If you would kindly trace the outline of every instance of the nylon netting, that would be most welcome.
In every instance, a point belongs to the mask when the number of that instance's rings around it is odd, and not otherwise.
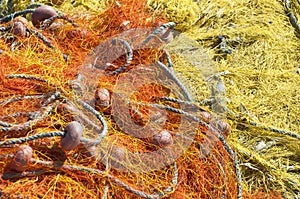
[[[205,13],[204,2],[184,1],[151,1],[125,0],[111,2],[85,1],[66,1],[60,5],[54,5],[46,1],[37,2],[53,6],[60,13],[57,19],[44,29],[36,29],[30,22],[26,27],[27,36],[13,35],[13,26],[16,19],[4,20],[7,15],[28,8],[29,1],[21,1],[10,8],[7,1],[1,1],[0,5],[5,9],[1,12],[0,45],[0,107],[0,163],[1,167],[0,196],[8,198],[175,198],[286,198],[298,195],[298,177],[295,173],[297,163],[297,145],[289,143],[300,138],[298,134],[273,128],[235,113],[236,107],[226,103],[238,90],[228,90],[225,97],[225,85],[234,84],[232,77],[223,79],[218,71],[226,68],[228,51],[217,44],[229,42],[228,35],[218,37],[216,45],[211,38],[215,31],[195,35],[210,22],[218,23],[218,15],[222,15],[218,5],[212,3],[211,13],[217,12],[216,16],[200,18],[199,13]],[[63,142],[70,134],[66,130],[73,120],[84,128],[79,143],[71,150],[64,150]],[[218,52],[213,61],[209,57],[213,50],[204,51],[212,47]],[[255,77],[255,72],[247,79],[237,78],[241,83]],[[275,147],[265,148],[272,140],[276,140]],[[238,68],[239,73],[251,71],[246,68]],[[275,155],[282,145],[285,150],[281,154]],[[176,31],[174,38],[170,38],[170,31]],[[245,55],[249,52],[241,48],[239,52]],[[265,144],[262,149],[257,149],[258,143]],[[247,84],[244,92],[253,87]],[[32,155],[25,156],[32,147]],[[256,137],[264,137],[264,143]],[[259,150],[270,152],[268,156]],[[272,78],[286,78],[279,75]],[[40,5],[32,5],[35,10]],[[30,13],[25,16],[30,21]]]

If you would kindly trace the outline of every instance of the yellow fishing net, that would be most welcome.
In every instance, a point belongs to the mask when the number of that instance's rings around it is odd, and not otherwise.
[[[9,198],[205,198],[300,198],[299,168],[300,134],[299,49],[298,44],[300,29],[297,21],[300,11],[298,1],[229,1],[224,0],[210,1],[175,0],[121,1],[75,1],[67,0],[60,4],[55,1],[18,1],[2,0],[0,4],[1,18],[25,9],[32,3],[45,4],[51,6],[75,22],[78,26],[60,18],[46,30],[36,30],[30,22],[27,27],[28,37],[14,36],[11,27],[12,19],[0,23],[0,81],[0,128],[0,162],[1,168],[0,197]],[[91,146],[82,141],[73,151],[62,150],[61,140],[65,138],[64,130],[70,121],[79,119],[84,126],[83,137],[96,140],[94,131],[105,131],[107,125],[108,132],[103,137],[100,146]],[[95,98],[94,89],[102,89],[102,96],[112,94],[111,100],[118,103],[114,106],[104,106],[105,100],[95,107],[100,116],[79,100],[90,101]],[[30,146],[33,152],[21,172],[11,171],[20,152],[20,145]],[[155,28],[168,29],[175,22],[173,42],[162,42],[153,32]],[[151,129],[162,123],[166,131],[153,139]],[[169,53],[174,68],[165,68],[158,63],[170,63],[166,52],[158,45],[162,44]],[[130,98],[130,103],[126,102],[129,88],[142,85]],[[80,88],[96,82],[87,93],[76,93]],[[152,34],[146,47],[140,45]],[[170,146],[170,140],[161,141],[159,136],[173,139]],[[142,128],[150,121],[154,121],[149,128]],[[153,64],[157,62],[160,68],[157,72]],[[160,81],[142,84],[155,78]],[[77,81],[86,83],[74,88]],[[155,159],[148,155],[155,151]],[[97,70],[101,71],[94,81]],[[188,103],[190,97],[187,92],[191,94],[192,102]],[[182,89],[181,82],[188,90]],[[30,21],[30,13],[25,16]],[[35,137],[44,133],[45,137]],[[156,166],[160,168],[149,169]],[[78,77],[79,72],[83,77]]]
[[[209,50],[216,61],[214,63],[220,72],[228,70],[230,74],[224,75],[223,79],[226,86],[227,107],[246,120],[251,120],[263,125],[294,132],[299,135],[299,115],[300,111],[299,96],[299,63],[298,30],[295,24],[299,14],[299,3],[294,1],[181,1],[182,3],[175,1],[147,1],[153,11],[166,13],[168,17],[176,22],[193,38]],[[233,127],[229,139],[236,149],[239,155],[245,189],[253,193],[260,189],[267,193],[273,190],[280,191],[285,198],[299,198],[299,176],[296,169],[299,164],[299,141],[290,137],[274,133],[251,126],[242,124],[238,121],[233,119]],[[219,36],[222,36],[227,48],[231,50],[231,55],[220,48]],[[259,198],[264,196],[258,195]]]

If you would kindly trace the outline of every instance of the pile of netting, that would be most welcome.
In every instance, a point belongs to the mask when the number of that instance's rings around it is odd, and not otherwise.
[[[242,172],[243,190],[254,194],[258,198],[276,198],[275,192],[279,193],[280,197],[289,198],[299,198],[299,142],[300,122],[299,118],[300,106],[299,83],[300,79],[299,64],[299,1],[263,1],[229,1],[225,0],[211,1],[179,1],[151,0],[147,4],[155,13],[166,13],[168,19],[177,23],[177,27],[181,29],[205,48],[213,59],[218,71],[223,74],[222,79],[226,88],[226,114],[228,119],[232,121],[232,129],[228,139],[238,155],[240,168]],[[197,89],[196,100],[200,102],[204,96],[209,96],[199,84],[194,74],[188,83]],[[189,76],[185,69],[178,68],[182,75]]]
[[[215,3],[188,1],[94,1],[21,1],[17,3],[1,0],[0,27],[0,162],[1,168],[0,197],[7,198],[292,198],[299,197],[299,135],[292,132],[299,132],[299,94],[296,87],[300,79],[295,69],[298,56],[292,51],[297,49],[294,27],[297,32],[297,21],[292,22],[296,6],[288,2],[242,2],[234,3],[219,1]],[[256,13],[252,7],[259,9],[263,4],[266,11]],[[281,12],[273,15],[266,13],[271,9]],[[269,16],[270,21],[263,21],[264,14]],[[274,19],[279,14],[283,22]],[[288,119],[282,119],[283,109]],[[281,63],[282,68],[274,68]]]

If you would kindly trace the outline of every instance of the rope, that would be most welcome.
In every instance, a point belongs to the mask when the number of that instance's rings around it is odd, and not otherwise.
[[[283,135],[289,136],[290,137],[295,138],[299,140],[300,140],[300,135],[295,133],[283,130],[278,129],[268,126],[264,126],[261,124],[251,121],[249,121],[249,124],[255,127],[260,128],[264,130],[266,130],[276,133]]]
[[[157,66],[165,72],[167,73],[167,76],[173,80],[179,87],[180,88],[187,99],[188,101],[192,101],[192,100],[191,96],[187,90],[184,86],[178,79],[164,64],[159,61],[157,61]]]
[[[153,31],[141,44],[139,48],[140,49],[146,44],[154,37],[159,34],[165,29],[169,28],[173,28],[175,27],[175,23],[174,22],[170,22],[162,25],[158,28]]]
[[[0,18],[0,23],[5,23],[10,21],[15,18],[19,16],[29,14],[27,13],[32,13],[36,10],[34,9],[25,9],[25,10],[17,12],[14,13],[6,16],[2,18]]]
[[[85,102],[81,100],[77,101],[85,108],[97,117],[97,118],[101,123],[103,125],[103,129],[101,134],[99,135],[98,139],[96,139],[93,143],[94,145],[98,145],[101,142],[108,132],[108,128],[107,124],[105,120],[95,109]],[[84,139],[83,140],[84,142]]]
[[[64,137],[65,133],[66,132],[62,132],[58,131],[60,132],[46,132],[41,134],[37,134],[30,136],[20,138],[11,140],[7,140],[3,141],[0,142],[0,146],[9,145],[21,144],[38,139],[40,139],[50,137],[56,137],[61,136],[59,137]]]
[[[61,14],[54,16],[53,16],[43,21],[43,23],[40,28],[42,30],[44,30],[50,26],[54,21],[58,19],[62,19],[70,23],[75,27],[79,27],[79,25],[73,20],[64,15],[59,15]]]
[[[4,106],[13,102],[19,101],[22,100],[28,100],[39,99],[45,97],[45,94],[41,94],[43,95],[27,95],[15,97],[11,98],[6,100],[0,101],[0,106]]]
[[[118,41],[125,47],[127,52],[126,55],[126,63],[124,65],[117,69],[111,72],[110,75],[113,75],[118,74],[122,72],[130,65],[133,58],[133,52],[132,48],[129,43],[125,40],[119,38],[115,38],[111,41],[114,43],[116,43]]]
[[[30,120],[21,124],[13,125],[9,127],[0,127],[0,133],[1,131],[6,132],[12,132],[28,130],[29,129],[36,125],[36,124],[47,117],[50,112],[58,105],[58,102],[55,103],[50,105],[46,107],[40,109],[45,109],[42,115],[39,111],[33,120]]]

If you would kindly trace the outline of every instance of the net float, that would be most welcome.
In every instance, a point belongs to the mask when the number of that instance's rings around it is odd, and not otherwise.
[[[97,105],[104,108],[108,107],[110,104],[110,95],[109,91],[105,88],[100,88],[96,90],[95,97]]]
[[[27,19],[23,17],[19,16],[20,17],[17,17],[12,21],[17,22],[21,22],[25,27],[29,25],[29,23]]]
[[[52,7],[43,5],[35,9],[35,10],[32,14],[31,19],[32,23],[35,27],[39,28],[40,24],[45,20],[58,15],[57,14],[57,13]]]
[[[26,28],[22,22],[16,21],[14,23],[13,21],[12,32],[13,34],[17,36],[24,37],[25,37],[27,32],[26,33]]]
[[[64,130],[65,134],[65,136],[61,139],[61,143],[60,143],[63,150],[69,151],[74,149],[79,145],[80,141],[81,138],[84,130],[81,124],[80,123],[76,121],[72,121],[66,126]]]
[[[16,153],[15,153],[12,161],[10,165],[10,169],[18,172],[22,172],[26,170],[27,169],[31,159],[33,155],[33,150],[30,146],[24,145],[22,146],[20,146]]]
[[[164,130],[155,135],[152,139],[152,143],[156,145],[161,147],[165,147],[169,145],[173,144],[173,139],[171,133],[166,130]]]

